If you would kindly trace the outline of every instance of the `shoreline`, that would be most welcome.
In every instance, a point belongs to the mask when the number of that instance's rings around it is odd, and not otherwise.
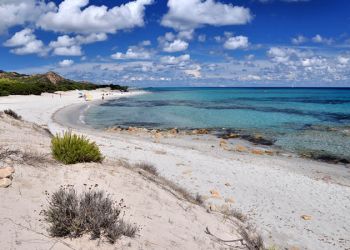
[[[163,176],[195,193],[199,193],[206,199],[206,203],[215,206],[228,206],[234,209],[239,209],[248,216],[265,238],[280,246],[295,246],[301,249],[342,249],[350,245],[350,241],[347,237],[350,232],[350,216],[347,212],[350,205],[350,171],[338,165],[323,163],[291,156],[261,155],[250,153],[257,147],[239,139],[235,140],[236,144],[249,148],[250,152],[240,152],[236,150],[225,149],[225,145],[220,145],[220,139],[205,135],[160,135],[144,136],[137,133],[126,131],[106,131],[77,126],[71,126],[55,119],[58,115],[65,116],[65,112],[75,115],[74,109],[79,102],[70,99],[63,105],[54,105],[44,110],[36,109],[24,101],[25,97],[14,97],[9,99],[17,99],[17,104],[7,104],[6,108],[12,108],[26,119],[30,113],[32,121],[49,127],[52,132],[65,130],[69,128],[78,133],[84,134],[90,139],[96,141],[104,155],[112,159],[126,160],[135,163],[143,161],[152,163]],[[49,98],[37,97],[36,100],[51,106]],[[304,221],[300,217],[305,214],[312,216],[312,221]],[[217,197],[211,197],[212,190],[218,193]]]
[[[271,158],[277,158],[283,161],[293,160],[305,163],[311,163],[322,171],[335,177],[334,183],[345,186],[350,187],[350,171],[348,165],[337,163],[318,160],[308,157],[303,157],[296,153],[283,150],[276,146],[256,143],[241,137],[228,138],[224,139],[222,137],[210,132],[210,129],[190,129],[186,130],[174,129],[148,129],[140,127],[127,127],[123,128],[119,127],[95,128],[82,122],[74,117],[81,110],[90,105],[98,105],[99,101],[84,103],[79,105],[73,104],[63,107],[52,114],[51,119],[51,123],[56,127],[52,127],[52,131],[60,133],[66,129],[69,129],[79,133],[102,136],[124,136],[124,139],[142,140],[143,142],[160,143],[163,138],[166,142],[165,145],[171,145],[177,136],[179,141],[173,144],[182,147],[182,143],[186,144],[190,140],[201,142],[200,147],[208,141],[217,144],[220,151],[226,151],[230,153],[246,154],[255,157],[261,156]],[[317,171],[317,169],[305,169],[299,173],[313,178],[312,173]],[[292,168],[286,170],[296,171],[298,169]],[[237,146],[229,148],[230,144]],[[193,144],[188,148],[193,149]]]
[[[154,132],[159,133],[171,133],[191,135],[210,135],[221,139],[226,140],[230,143],[230,139],[239,139],[250,143],[256,146],[267,147],[266,153],[271,154],[272,153],[286,155],[291,155],[305,159],[308,159],[325,163],[335,164],[343,166],[346,168],[350,168],[350,159],[339,156],[329,153],[321,151],[306,149],[304,151],[296,152],[284,149],[279,146],[275,145],[275,141],[273,138],[269,138],[263,135],[258,132],[252,133],[239,129],[223,128],[193,128],[189,129],[167,128],[157,128],[133,126],[121,126],[117,125],[103,128],[95,128],[91,125],[87,125],[83,119],[84,113],[89,109],[91,105],[98,105],[104,102],[96,100],[92,102],[86,103],[76,107],[72,107],[70,112],[64,112],[66,116],[70,118],[68,122],[63,116],[59,120],[65,121],[65,124],[76,128],[83,127],[93,129],[112,131],[128,131],[132,130],[135,132],[139,131],[145,134]],[[54,116],[62,111],[60,110],[70,107],[63,107],[62,109],[58,110],[52,115],[51,119],[55,121]],[[79,112],[79,119],[71,117],[70,113],[76,113]],[[111,98],[105,101],[113,100],[115,98]],[[257,150],[256,154],[260,154]],[[265,152],[259,152],[263,154]]]

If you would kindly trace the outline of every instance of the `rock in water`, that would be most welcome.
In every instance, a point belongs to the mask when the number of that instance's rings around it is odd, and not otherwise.
[[[175,135],[179,133],[177,132],[179,132],[177,128],[172,128],[174,129],[169,130],[169,133]]]
[[[12,181],[8,178],[2,178],[4,179],[0,179],[0,188],[5,188],[9,187],[12,183]]]

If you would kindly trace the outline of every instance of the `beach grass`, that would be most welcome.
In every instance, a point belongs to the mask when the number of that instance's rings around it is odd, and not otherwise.
[[[62,136],[58,135],[54,136],[51,141],[51,147],[52,153],[55,159],[65,164],[72,164],[84,162],[102,162],[103,158],[99,148],[94,141],[92,142],[84,136],[80,136],[72,133],[69,131],[63,134]]]

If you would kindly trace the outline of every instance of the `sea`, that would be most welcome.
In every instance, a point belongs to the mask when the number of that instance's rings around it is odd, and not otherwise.
[[[113,126],[127,127],[132,126],[153,129],[169,129],[176,128],[186,130],[205,128],[219,136],[225,133],[236,133],[246,136],[258,134],[272,142],[273,146],[283,150],[322,160],[344,163],[350,163],[350,88],[198,88],[178,88],[145,88],[146,94],[104,102],[87,110],[85,114],[85,123],[96,128],[105,128]]]

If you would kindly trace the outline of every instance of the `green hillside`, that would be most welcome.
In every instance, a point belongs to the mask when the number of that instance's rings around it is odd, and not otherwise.
[[[109,87],[114,90],[127,91],[128,87],[124,86],[116,85],[99,85],[87,82],[80,82],[66,79],[57,74],[53,72],[49,72],[45,74],[29,75],[20,74],[15,72],[8,72],[0,71],[0,96],[15,95],[31,95],[29,94],[39,95],[44,92],[52,93],[57,91],[82,90],[93,90],[99,88]]]

